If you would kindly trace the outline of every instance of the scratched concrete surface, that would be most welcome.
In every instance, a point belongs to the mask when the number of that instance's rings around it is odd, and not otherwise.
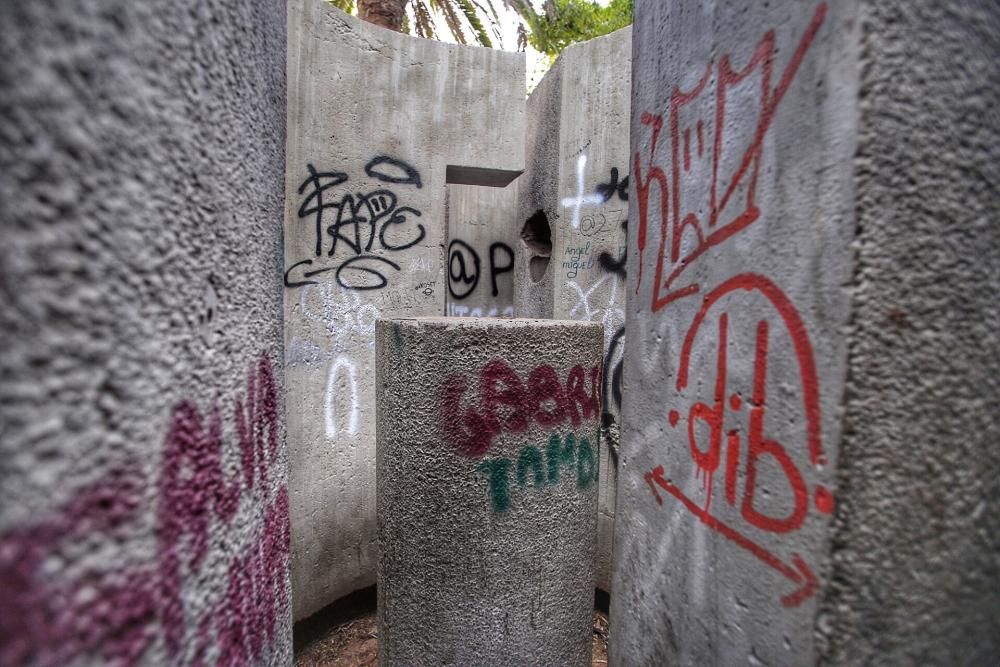
[[[380,547],[378,578],[379,665],[590,665],[597,513],[597,447],[600,419],[599,371],[602,363],[603,331],[601,324],[568,321],[482,318],[421,318],[378,321],[376,334],[378,524]]]
[[[836,472],[847,361],[847,330],[854,230],[852,164],[857,127],[857,24],[853,3],[722,3],[693,6],[640,0],[636,5],[633,39],[632,172],[622,439],[611,620],[611,662],[618,665],[809,664],[817,658],[814,629],[820,591],[829,573],[828,525],[837,500]]]
[[[378,316],[444,315],[445,310],[446,182],[499,186],[512,180],[523,167],[524,55],[455,45],[402,35],[360,21],[319,0],[289,1],[289,88],[285,231],[285,306],[293,550],[294,617],[303,618],[350,592],[375,583],[374,325]]]
[[[290,664],[291,656],[286,469],[282,402],[281,245],[277,227],[283,204],[286,33],[284,5],[276,0],[242,3],[202,0],[144,3],[108,1],[0,3],[0,292],[0,665],[181,664]]]

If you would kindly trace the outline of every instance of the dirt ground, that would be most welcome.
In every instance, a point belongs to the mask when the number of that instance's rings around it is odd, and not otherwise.
[[[369,610],[360,616],[331,626],[327,631],[314,633],[308,642],[296,649],[294,663],[295,667],[372,667],[376,665],[377,655],[377,633],[375,612]],[[601,667],[607,666],[608,620],[603,613],[595,610],[594,617],[593,644],[593,667]]]

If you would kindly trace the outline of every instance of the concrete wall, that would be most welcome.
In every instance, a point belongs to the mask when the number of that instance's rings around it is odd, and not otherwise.
[[[295,618],[302,618],[340,597],[374,582],[376,552],[374,478],[374,327],[376,318],[444,314],[446,290],[446,183],[500,187],[512,181],[523,167],[524,55],[457,46],[405,36],[358,21],[318,0],[293,0],[288,7],[289,43],[288,70],[289,88],[285,228],[285,302],[289,433]]]
[[[602,362],[602,326],[568,321],[476,318],[418,318],[377,323],[379,588],[379,665],[558,665],[590,667],[591,659],[600,404],[599,372]]]
[[[633,85],[634,217],[639,223],[629,247],[630,295],[625,372],[625,422],[612,619],[613,664],[993,664],[997,652],[1000,511],[995,502],[1000,461],[994,435],[999,429],[1000,359],[997,355],[1000,275],[997,107],[1000,85],[990,66],[1000,55],[996,4],[781,2],[767,8],[729,5],[693,12],[650,1],[637,3]]]
[[[599,513],[598,586],[609,591],[620,421],[621,363],[624,346],[625,290],[625,245],[628,211],[628,158],[631,27],[610,35],[567,47],[528,99],[527,171],[518,180],[517,224],[521,238],[516,245],[515,300],[517,315],[602,322],[605,332],[605,361],[602,367],[604,402]],[[545,240],[536,230],[547,223],[549,236]]]
[[[794,2],[705,4],[700,9],[650,0],[636,2],[633,41],[632,170],[622,450],[616,527],[611,659],[614,664],[809,664],[817,658],[814,630],[829,568],[829,526],[838,496],[836,471],[843,413],[854,232],[852,162],[857,134],[858,17],[853,3]]]
[[[280,220],[283,196],[285,104],[285,13],[281,2],[230,3],[187,0],[167,3],[85,2],[2,3],[0,12],[0,218],[3,228],[0,250],[0,461],[0,663],[47,665],[116,664],[291,664],[291,622],[288,574],[288,501],[282,396]]]
[[[992,3],[891,2],[866,2],[857,16],[862,44],[861,123],[855,167],[857,253],[847,389],[839,467],[838,506],[832,538],[833,567],[817,622],[822,657],[830,664],[995,664],[1000,653],[1000,492],[1000,448],[996,447],[1000,424],[1000,187],[1000,77],[994,64],[1000,59],[1000,6]]]
[[[514,313],[515,246],[519,235],[516,226],[517,185],[512,184],[504,188],[465,185],[448,185],[448,249],[446,262],[447,294],[447,316],[513,317]]]

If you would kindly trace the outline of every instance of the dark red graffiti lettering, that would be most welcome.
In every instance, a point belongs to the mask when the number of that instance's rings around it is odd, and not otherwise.
[[[271,502],[266,502],[267,483],[279,451],[276,385],[269,360],[264,354],[248,372],[246,394],[233,400],[233,425],[238,437],[240,470],[230,478],[224,473],[222,412],[216,404],[204,414],[193,401],[182,401],[171,412],[163,449],[156,510],[158,552],[154,563],[130,561],[125,553],[112,570],[90,570],[66,579],[42,573],[44,563],[74,543],[97,536],[124,543],[141,527],[141,517],[149,511],[142,494],[149,482],[136,460],[114,468],[93,484],[79,488],[67,503],[49,515],[0,537],[0,664],[64,665],[89,657],[110,665],[143,664],[147,650],[161,634],[169,657],[180,660],[184,646],[193,645],[192,664],[202,664],[211,650],[213,625],[220,648],[219,664],[239,665],[259,662],[275,634],[276,622],[288,604],[284,581],[290,544],[287,490],[282,483]],[[255,492],[264,504],[262,518],[241,553],[231,558],[227,593],[200,619],[192,618],[183,601],[184,582],[198,580],[210,550],[213,531],[236,520],[241,499]]]
[[[671,151],[670,188],[664,170],[653,163],[658,136],[663,124],[662,115],[646,112],[640,114],[641,123],[652,127],[649,161],[644,178],[639,151],[633,156],[639,215],[637,242],[640,268],[637,286],[641,285],[643,257],[646,248],[651,184],[655,180],[660,193],[659,212],[661,231],[651,302],[651,309],[656,312],[671,302],[697,292],[701,285],[693,283],[679,287],[675,285],[682,273],[692,266],[701,255],[745,229],[761,216],[756,202],[758,178],[765,136],[773,121],[776,112],[825,18],[828,5],[820,3],[776,85],[772,88],[774,58],[777,51],[774,30],[765,33],[748,62],[742,69],[733,69],[729,55],[722,55],[713,78],[713,62],[708,63],[698,83],[688,92],[675,87],[670,98],[669,121]],[[711,178],[707,202],[687,200],[685,190],[699,187],[698,179],[681,180],[681,170],[690,171],[692,160],[688,127],[682,136],[689,137],[681,159],[681,113],[687,107],[697,105],[711,89],[709,83],[714,83],[714,135],[711,154]],[[733,172],[725,183],[719,178],[724,149],[739,146],[736,141],[724,139],[725,128],[733,126],[733,120],[726,117],[728,92],[758,72],[760,76],[759,112],[756,126]],[[692,249],[682,255],[682,243],[685,231],[693,235],[695,243]],[[702,157],[702,120],[698,119],[696,125],[699,148],[697,156]],[[745,201],[737,207],[735,197],[741,188],[745,189]],[[664,280],[668,235],[670,271]],[[698,219],[700,210],[708,210],[708,221]]]
[[[466,456],[479,457],[489,451],[494,438],[502,432],[523,432],[533,420],[546,427],[557,426],[569,419],[574,427],[586,420],[597,420],[601,409],[601,365],[596,363],[589,371],[589,388],[584,367],[577,364],[569,372],[564,386],[550,365],[540,365],[530,372],[526,385],[508,364],[501,360],[492,360],[480,372],[478,400],[464,405],[469,382],[463,374],[452,374],[445,379],[440,388],[440,428],[447,441]]]

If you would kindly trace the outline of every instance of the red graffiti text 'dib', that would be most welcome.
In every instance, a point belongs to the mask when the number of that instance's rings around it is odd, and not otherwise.
[[[658,465],[644,475],[655,501],[663,506],[663,490],[705,524],[795,584],[780,600],[787,607],[795,607],[815,594],[819,584],[807,561],[795,552],[783,560],[765,545],[767,535],[785,535],[802,529],[811,508],[828,516],[834,509],[833,493],[811,480],[826,462],[821,440],[820,393],[813,350],[803,320],[790,300],[775,283],[763,275],[747,273],[732,276],[713,288],[691,274],[691,267],[710,251],[762,219],[757,190],[767,135],[781,105],[824,22],[828,6],[821,1],[792,48],[779,50],[774,30],[766,32],[747,58],[736,65],[728,53],[706,64],[692,87],[674,86],[664,113],[642,112],[639,121],[651,131],[648,156],[634,155],[634,181],[639,215],[636,237],[639,266],[636,293],[644,280],[643,267],[649,236],[658,236],[650,306],[653,313],[694,294],[705,293],[681,345],[675,387],[678,400],[688,386],[694,342],[701,331],[714,342],[715,356],[693,371],[714,390],[710,399],[687,405],[673,399],[664,412],[669,432],[680,435],[706,495],[697,503],[671,478],[680,472]],[[790,340],[800,382],[782,385],[782,408],[803,414],[804,438],[781,442],[774,434],[777,423],[768,399],[780,396],[768,386],[768,371]],[[729,364],[733,343],[740,335],[752,338],[753,357],[748,386],[736,386]],[[742,524],[726,523],[713,508],[712,489],[717,471],[722,474],[724,501]],[[669,138],[668,165],[657,164],[657,145],[664,128]],[[764,469],[772,471],[773,490],[785,495],[766,500],[761,481]],[[754,301],[753,309],[742,307],[738,316],[732,310],[747,297]],[[774,64],[779,51],[790,54],[780,70]],[[723,424],[742,419],[745,429],[728,428]],[[685,317],[685,310],[671,310],[671,318]],[[729,297],[738,293],[747,295],[733,301]],[[760,309],[761,296],[768,304]]]
[[[657,503],[664,504],[658,488],[667,492],[703,522],[800,586],[781,600],[785,606],[795,606],[815,593],[816,579],[805,560],[793,553],[791,565],[780,560],[776,555],[712,513],[712,490],[716,472],[723,467],[724,499],[731,508],[738,505],[741,518],[753,529],[775,534],[793,533],[802,527],[809,509],[811,494],[817,512],[828,514],[834,510],[833,496],[825,486],[817,484],[810,495],[807,478],[785,445],[768,434],[768,369],[772,347],[771,323],[766,319],[757,320],[754,329],[754,356],[749,401],[744,401],[742,388],[729,385],[730,313],[719,312],[718,321],[714,390],[711,403],[694,402],[685,414],[673,406],[666,415],[670,427],[686,433],[690,457],[707,493],[703,505],[699,505],[668,477],[662,464],[644,476]],[[738,274],[707,293],[682,342],[676,382],[677,396],[688,386],[693,346],[702,326],[725,298],[741,292],[764,297],[779,317],[783,331],[791,341],[799,372],[801,409],[805,419],[805,445],[810,463],[815,470],[826,463],[822,446],[818,379],[814,356],[803,321],[791,302],[773,282],[759,274]],[[758,507],[758,471],[765,460],[782,475],[790,496],[789,509],[783,514],[770,514]],[[728,414],[730,419],[747,415],[745,454],[738,429],[723,430]],[[707,437],[697,438],[699,423],[707,427]],[[737,497],[742,468],[743,489],[741,497]],[[768,315],[768,309],[757,308],[750,312]]]
[[[493,360],[481,369],[478,387],[478,403],[468,397],[469,383],[465,374],[453,374],[447,377],[440,387],[441,410],[440,415],[442,431],[449,442],[468,457],[480,457],[488,452],[496,436],[505,431],[515,433],[524,432],[533,420],[544,427],[554,427],[568,421],[575,427],[587,420],[596,420],[600,415],[601,364],[594,364],[587,373],[581,365],[574,365],[563,382],[551,366],[544,364],[534,367],[524,382],[508,364],[501,360]]]

